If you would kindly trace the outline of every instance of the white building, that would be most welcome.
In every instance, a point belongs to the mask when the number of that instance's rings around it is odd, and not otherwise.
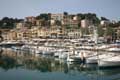
[[[81,27],[84,28],[89,26],[90,25],[90,21],[85,19],[83,20],[81,20]]]
[[[63,20],[64,16],[64,14],[51,14],[51,19],[54,20],[59,20],[59,21]]]
[[[78,18],[79,17],[75,16],[74,15],[73,20],[78,20]]]
[[[68,36],[68,38],[75,39],[79,39],[80,38],[82,34],[80,29],[76,29],[72,30],[68,30],[66,31]]]
[[[23,22],[18,23],[16,24],[16,28],[19,29],[23,28],[25,25],[25,23]]]
[[[55,24],[55,20],[51,20],[50,22],[52,26],[53,25]]]
[[[100,23],[100,25],[105,26],[111,23],[109,22],[111,21],[102,20]]]

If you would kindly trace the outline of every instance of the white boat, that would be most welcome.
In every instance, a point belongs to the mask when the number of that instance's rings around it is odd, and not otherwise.
[[[67,57],[69,53],[69,51],[65,49],[61,50],[58,52],[59,58],[60,59],[67,59]]]
[[[98,66],[103,67],[111,67],[120,66],[120,55],[115,55],[117,56],[108,57],[110,58],[99,59],[98,62]]]
[[[98,60],[98,56],[91,56],[93,57],[86,58],[86,63],[89,64],[96,64]]]
[[[72,55],[69,54],[71,53],[68,53],[67,58],[67,62],[74,62],[74,56]]]
[[[104,54],[96,52],[92,52],[92,54],[87,55],[86,59],[86,63],[93,64],[99,63],[98,62],[99,59],[110,58],[116,54],[114,53],[106,53]]]
[[[21,47],[15,46],[17,47],[14,46],[10,47],[14,50],[21,50]]]
[[[59,57],[59,52],[57,50],[54,54],[54,57]]]
[[[37,49],[34,51],[36,54],[41,54],[43,52],[41,50]]]
[[[108,48],[106,48],[106,51],[115,52],[120,52],[120,43],[112,43],[114,44],[109,44]]]
[[[73,62],[74,60],[74,58],[68,57],[67,58],[67,62]]]
[[[54,52],[54,57],[59,57],[59,54],[61,54],[62,49],[59,49]]]
[[[98,60],[98,53],[96,52],[92,52],[90,53],[86,53],[86,63],[89,64],[96,64]]]
[[[77,51],[74,51],[68,54],[67,58],[67,62],[81,62],[81,57],[80,52],[76,50]]]
[[[114,47],[107,49],[107,51],[116,52],[120,52],[120,47]]]
[[[42,54],[45,55],[54,55],[54,52],[50,51],[44,51],[43,49]]]
[[[29,51],[30,50],[30,46],[28,45],[23,45],[21,48],[21,50]]]

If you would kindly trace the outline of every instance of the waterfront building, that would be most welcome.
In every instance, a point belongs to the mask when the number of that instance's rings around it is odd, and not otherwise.
[[[35,26],[31,26],[33,27],[30,29],[31,34],[31,38],[35,38],[38,37],[38,30],[39,28]]]
[[[0,29],[0,34],[1,32],[0,36],[4,39],[2,40],[7,40],[8,38],[8,32],[11,30],[9,29]]]
[[[2,32],[2,36],[4,40],[4,41],[8,40],[8,32]]]
[[[29,16],[25,18],[25,22],[33,23],[31,24],[34,25],[36,20],[37,19],[33,16]]]
[[[13,29],[8,31],[2,32],[1,36],[3,37],[3,40],[17,40],[17,32]]]
[[[116,34],[117,32],[117,40],[120,40],[120,25],[117,29]]]
[[[38,38],[49,38],[50,36],[50,30],[49,29],[45,27],[42,27],[37,30],[37,34]]]
[[[74,21],[78,20],[78,18],[79,17],[75,16],[73,18]]]
[[[36,26],[41,26],[42,23],[41,22],[43,21],[39,20],[36,20]]]
[[[106,26],[110,24],[110,21],[106,20],[102,20],[101,22],[100,20],[100,25],[102,26]]]
[[[82,20],[81,21],[81,27],[84,28],[88,27],[93,23],[86,19]]]
[[[16,29],[20,29],[24,27],[25,25],[25,23],[23,22],[18,22],[20,23],[16,23]]]
[[[51,18],[50,22],[51,26],[55,25],[55,20],[52,20]]]
[[[14,30],[10,30],[8,33],[9,40],[17,40],[17,32]]]
[[[18,29],[15,30],[17,34],[17,40],[29,39],[31,36],[30,28],[29,30],[27,27],[22,27],[24,28]]]
[[[77,17],[78,16],[74,16],[68,15],[69,16],[65,17],[62,23],[62,25],[64,25],[66,27],[74,27],[72,28],[78,27],[79,20],[78,22]]]
[[[49,37],[54,38],[64,38],[65,36],[65,28],[62,26],[51,26],[50,30],[51,36]]]
[[[18,40],[22,40],[23,38],[23,32],[19,31],[17,31],[17,38]]]
[[[66,29],[67,37],[67,38],[72,39],[79,39],[82,35],[81,30],[79,29]]]
[[[59,20],[59,21],[63,20],[64,16],[64,14],[63,14],[57,13],[59,14],[51,14],[51,19],[54,20]]]

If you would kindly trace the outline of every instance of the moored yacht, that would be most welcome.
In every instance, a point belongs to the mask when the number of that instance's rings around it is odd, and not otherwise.
[[[96,52],[89,52],[91,53],[86,53],[86,58],[85,56],[86,60],[86,63],[89,64],[96,64],[98,60],[98,53]]]
[[[98,61],[98,66],[101,67],[113,67],[120,66],[120,55],[113,55],[115,56],[111,55],[111,57],[106,56],[106,58],[100,59]]]

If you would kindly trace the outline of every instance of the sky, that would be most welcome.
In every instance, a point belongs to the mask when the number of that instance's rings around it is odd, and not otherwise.
[[[111,20],[120,20],[120,0],[0,0],[0,19],[2,19],[2,18],[7,16],[8,17],[19,18],[23,18],[27,16],[36,16],[40,14],[41,13],[59,13],[68,12],[69,14],[86,13],[96,13],[98,17],[101,17],[102,16],[107,18]]]

